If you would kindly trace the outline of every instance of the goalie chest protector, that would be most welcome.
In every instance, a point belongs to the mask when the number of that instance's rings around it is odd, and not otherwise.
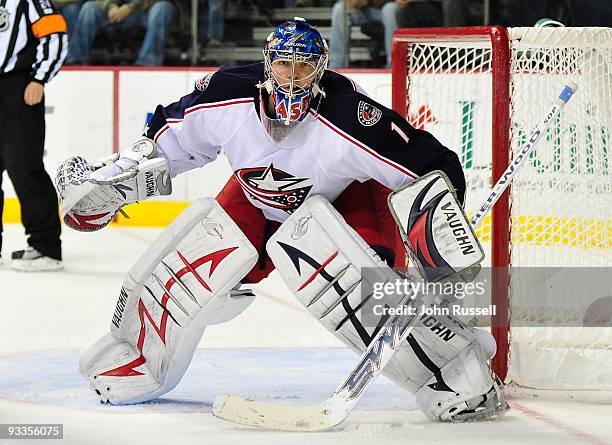
[[[241,67],[223,68],[196,84],[194,92],[165,107],[158,106],[145,135],[156,140],[158,148],[169,161],[173,175],[207,164],[223,151],[237,180],[251,203],[262,210],[267,219],[282,222],[301,205],[308,196],[320,194],[332,203],[354,180],[362,182],[373,179],[391,189],[397,189],[429,170],[431,165],[438,165],[452,153],[428,133],[411,127],[402,117],[366,96],[348,78],[328,70],[320,83],[326,95],[317,108],[318,97],[311,101],[315,104],[303,121],[289,132],[284,140],[275,143],[262,124],[259,114],[260,89],[255,86],[263,80],[263,63]]]

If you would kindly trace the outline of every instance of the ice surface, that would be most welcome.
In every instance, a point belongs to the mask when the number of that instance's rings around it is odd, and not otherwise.
[[[301,403],[319,402],[335,388],[356,357],[344,348],[297,304],[276,275],[255,288],[258,297],[248,311],[230,322],[207,329],[191,367],[178,387],[159,400],[146,404],[124,407],[100,405],[78,374],[78,354],[107,331],[124,273],[159,233],[159,229],[131,229],[112,227],[96,233],[78,233],[65,229],[63,236],[66,271],[59,273],[25,274],[11,271],[6,263],[0,267],[0,423],[63,423],[65,444],[249,444],[431,444],[509,443],[522,445],[559,442],[570,444],[612,444],[612,406],[580,403],[536,400],[511,400],[514,409],[502,419],[466,424],[434,424],[415,409],[412,397],[386,379],[377,381],[345,423],[333,431],[313,434],[268,432],[235,425],[214,418],[209,412],[213,398],[217,393],[230,392],[265,400]],[[21,226],[9,225],[5,227],[3,257],[9,257],[12,250],[23,248],[25,240]]]

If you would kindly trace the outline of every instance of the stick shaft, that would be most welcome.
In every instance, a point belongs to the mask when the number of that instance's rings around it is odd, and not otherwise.
[[[570,99],[575,92],[577,88],[576,84],[572,83],[565,86],[561,93],[547,113],[546,117],[539,123],[533,131],[525,144],[521,148],[510,164],[501,176],[491,191],[490,194],[481,207],[478,209],[471,222],[472,226],[476,228],[488,213],[491,208],[498,200],[507,188],[532,151],[542,135],[548,128],[563,107]]]

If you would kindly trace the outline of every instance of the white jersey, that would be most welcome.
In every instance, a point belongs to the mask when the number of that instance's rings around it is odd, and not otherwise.
[[[455,154],[444,147],[427,132],[415,129],[397,114],[357,91],[354,84],[345,77],[330,71],[325,72],[321,85],[326,94],[316,109],[311,109],[306,118],[280,143],[275,142],[263,125],[260,116],[258,81],[263,80],[263,63],[235,68],[224,68],[199,80],[193,93],[166,107],[158,107],[145,133],[158,144],[158,152],[168,159],[172,176],[212,162],[222,150],[246,196],[254,206],[260,208],[268,219],[283,222],[309,195],[320,194],[332,202],[355,180],[362,182],[372,178],[390,189],[395,189],[434,169],[445,170],[462,197],[465,185],[459,163]]]

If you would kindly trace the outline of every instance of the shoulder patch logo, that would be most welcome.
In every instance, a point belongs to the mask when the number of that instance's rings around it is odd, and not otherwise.
[[[195,88],[200,91],[205,91],[209,84],[211,76],[212,78],[213,73],[209,73],[202,78],[196,81],[195,84]]]
[[[360,101],[358,107],[358,111],[357,113],[359,122],[365,126],[372,126],[376,124],[380,119],[382,115],[382,111],[376,107],[371,104],[367,103],[363,101]]]
[[[0,6],[0,32],[6,31],[8,29],[9,25],[9,14],[8,10],[4,7]]]

